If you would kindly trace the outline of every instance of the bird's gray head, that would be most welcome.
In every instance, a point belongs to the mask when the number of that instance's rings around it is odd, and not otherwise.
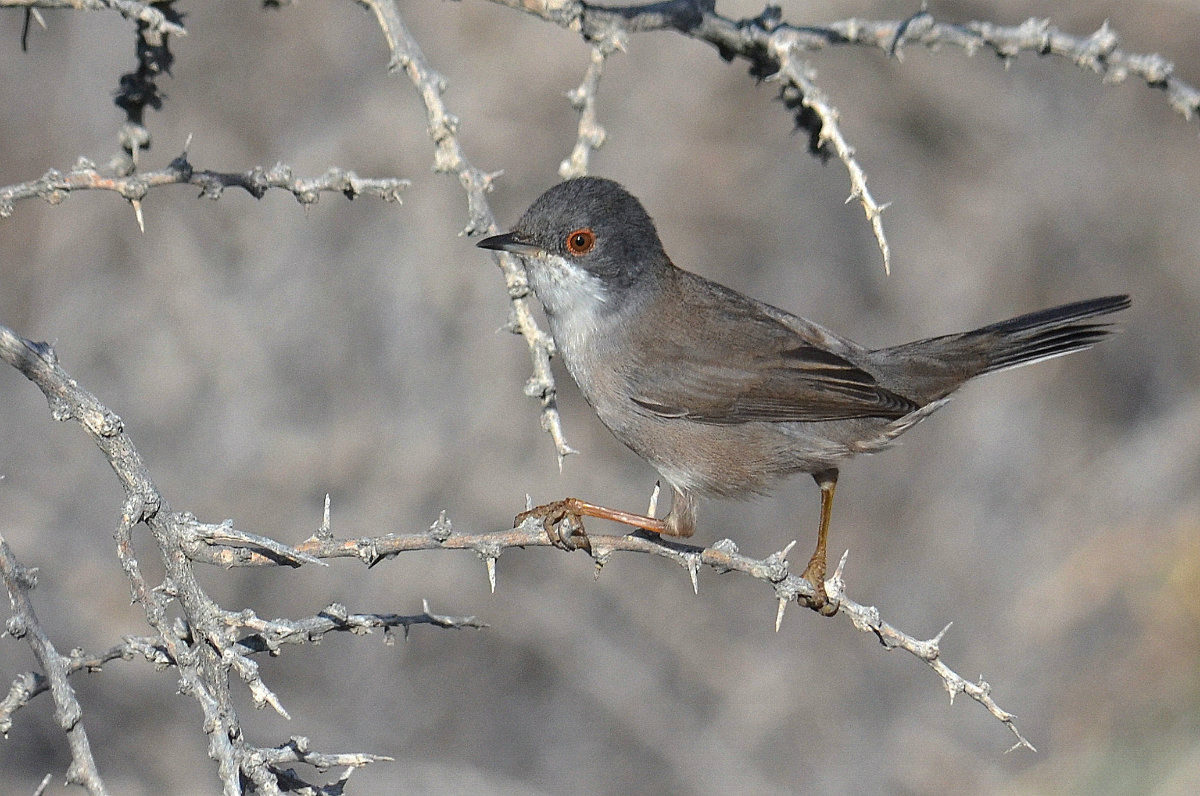
[[[547,264],[582,269],[596,278],[606,292],[618,293],[655,278],[670,266],[653,222],[639,201],[615,181],[593,177],[581,177],[558,184],[541,195],[524,214],[510,233],[487,238],[476,245],[483,248],[507,251]]]

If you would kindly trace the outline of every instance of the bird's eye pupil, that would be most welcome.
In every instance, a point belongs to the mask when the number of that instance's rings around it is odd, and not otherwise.
[[[569,233],[566,240],[566,247],[569,253],[576,255],[581,255],[586,253],[594,247],[595,243],[595,233],[589,228],[582,228]]]

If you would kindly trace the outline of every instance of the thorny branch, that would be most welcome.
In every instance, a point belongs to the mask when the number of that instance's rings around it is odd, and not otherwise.
[[[471,550],[484,562],[491,587],[495,591],[497,560],[503,552],[515,548],[559,546],[539,520],[532,518],[509,530],[475,533],[456,532],[444,512],[426,532],[340,539],[329,532],[328,503],[322,530],[295,546],[298,552],[317,559],[355,557],[372,567],[383,558],[414,550],[445,549]],[[615,536],[587,534],[598,577],[602,568],[616,552],[642,553],[672,560],[687,571],[694,589],[698,591],[698,573],[703,566],[721,573],[738,571],[772,586],[777,600],[775,623],[778,631],[787,605],[793,601],[808,607],[815,606],[816,591],[810,583],[789,571],[788,555],[792,545],[761,560],[742,554],[732,540],[724,539],[708,548],[660,538],[635,535]],[[939,644],[946,629],[930,640],[920,640],[883,621],[876,607],[860,605],[846,595],[842,575],[846,561],[845,555],[834,574],[825,584],[830,599],[860,632],[873,633],[887,649],[902,648],[925,662],[940,676],[951,698],[965,692],[1005,725],[1017,739],[1014,747],[1034,748],[1017,729],[1014,715],[1002,709],[991,697],[989,684],[982,680],[971,681],[956,673],[941,660]],[[280,563],[269,555],[243,548],[213,546],[197,553],[196,560],[227,567],[274,565]]]
[[[899,59],[905,44],[917,44],[931,49],[950,45],[971,54],[988,48],[1007,63],[1023,52],[1060,57],[1100,75],[1106,83],[1119,83],[1131,76],[1165,92],[1172,107],[1190,121],[1200,109],[1200,91],[1173,75],[1173,65],[1160,55],[1129,53],[1119,48],[1119,38],[1106,22],[1091,36],[1081,37],[1063,33],[1044,19],[1030,19],[1018,26],[1004,26],[986,22],[951,23],[938,21],[924,8],[907,19],[878,21],[851,19],[823,25],[799,26],[783,22],[780,7],[768,4],[757,18],[733,19],[715,12],[715,0],[681,0],[614,7],[573,0],[492,0],[577,32],[592,43],[624,42],[631,33],[670,30],[713,45],[724,60],[748,60],[753,78],[778,82],[781,99],[794,116],[797,127],[808,133],[811,152],[826,157],[829,143],[849,173],[852,197],[861,204],[880,248],[885,270],[890,268],[890,253],[880,218],[883,209],[867,188],[865,174],[837,126],[837,111],[816,88],[814,71],[801,55],[840,44],[875,47]]]
[[[597,94],[606,59],[612,51],[623,47],[619,40],[611,40],[602,44],[598,43],[593,45],[589,64],[582,83],[568,94],[569,103],[579,112],[577,139],[570,156],[561,163],[558,172],[564,180],[587,175],[590,152],[601,148],[606,138],[606,130],[598,123]]]
[[[593,47],[584,80],[567,95],[580,115],[576,141],[570,156],[561,163],[559,173],[564,178],[586,174],[589,153],[603,145],[606,132],[598,122],[597,94],[605,60],[613,51],[624,50],[631,33],[672,30],[713,45],[724,60],[749,60],[751,77],[779,84],[781,103],[792,113],[797,128],[808,132],[810,150],[823,158],[834,152],[847,170],[851,186],[850,199],[860,202],[879,247],[885,271],[890,271],[890,250],[881,219],[886,206],[874,199],[854,149],[839,129],[837,111],[816,83],[815,70],[800,54],[837,45],[876,47],[899,60],[905,44],[919,44],[933,50],[942,45],[956,46],[970,55],[986,47],[1008,63],[1022,52],[1063,57],[1115,84],[1132,75],[1165,90],[1173,107],[1190,120],[1200,108],[1200,91],[1174,76],[1172,65],[1159,55],[1126,53],[1117,47],[1118,37],[1106,23],[1088,38],[1064,34],[1045,20],[1031,19],[1018,26],[1000,26],[985,22],[952,23],[936,21],[924,8],[906,19],[881,21],[851,19],[822,26],[796,26],[784,22],[778,6],[767,5],[758,17],[735,20],[716,13],[714,0],[678,0],[620,7],[599,6],[577,0],[492,0],[580,33]],[[464,234],[494,231],[494,220],[485,197],[498,173],[487,174],[469,165],[456,138],[458,119],[448,114],[441,99],[446,83],[427,63],[402,21],[393,0],[357,0],[373,10],[385,32],[395,65],[401,66],[416,86],[428,110],[430,136],[436,145],[435,170],[456,172],[468,194],[469,222]],[[524,390],[542,404],[542,427],[550,433],[560,460],[573,451],[566,442],[556,404],[556,386],[548,363],[554,352],[554,340],[540,329],[529,310],[529,289],[523,270],[511,255],[497,254],[513,307],[509,327],[524,337],[530,349],[534,371]]]
[[[496,231],[495,218],[485,196],[501,172],[488,173],[473,166],[464,153],[457,137],[459,119],[448,111],[442,97],[446,87],[446,80],[430,66],[416,41],[406,27],[393,0],[357,0],[373,12],[384,34],[391,56],[391,71],[405,73],[416,88],[426,109],[429,135],[435,146],[434,171],[455,174],[468,196],[468,223],[462,234],[469,235]],[[497,257],[511,302],[509,329],[522,336],[530,349],[533,373],[525,385],[525,394],[538,399],[541,409],[541,426],[551,435],[561,468],[564,457],[576,451],[566,442],[557,405],[557,393],[550,363],[554,350],[553,339],[539,327],[533,312],[533,303],[525,272],[517,258],[510,254],[498,253]]]
[[[227,173],[193,168],[185,151],[161,170],[119,176],[102,174],[89,160],[81,159],[67,173],[52,169],[38,179],[0,188],[0,219],[13,214],[15,201],[38,197],[53,205],[61,204],[73,191],[90,190],[113,191],[132,203],[139,203],[151,189],[167,185],[191,185],[200,188],[200,197],[218,199],[226,188],[239,188],[260,199],[273,187],[291,192],[300,204],[307,206],[317,202],[321,192],[338,192],[350,199],[363,195],[375,195],[387,202],[400,202],[400,192],[411,184],[409,180],[396,178],[360,178],[353,172],[332,167],[319,177],[305,178],[296,177],[288,166],[280,163],[269,169],[257,167],[238,173]],[[137,207],[138,220],[141,227],[141,209]]]
[[[163,667],[173,665],[173,661],[166,652],[161,640],[148,637],[126,637],[122,642],[100,653],[89,654],[81,649],[73,649],[65,658],[65,671],[68,676],[81,672],[92,673],[101,671],[104,665],[116,660],[131,660],[140,657],[156,666]],[[51,681],[44,673],[30,671],[16,676],[7,694],[0,702],[0,734],[6,736],[12,728],[15,713],[30,703],[32,699],[51,688]]]
[[[412,625],[424,624],[446,628],[487,627],[474,616],[460,617],[432,613],[426,600],[422,613],[412,615],[369,613],[351,613],[340,603],[332,603],[316,615],[297,620],[284,619],[262,620],[249,611],[226,612],[222,620],[247,632],[234,644],[243,655],[266,654],[277,655],[285,644],[317,643],[330,632],[348,632],[360,636],[381,628],[386,645],[395,642],[394,630],[399,627],[406,637]],[[160,637],[130,636],[103,652],[91,654],[77,648],[61,658],[66,675],[100,672],[111,661],[142,659],[160,668],[176,665]],[[12,729],[12,717],[35,697],[52,688],[52,679],[39,672],[30,671],[17,676],[0,704],[0,735],[6,735]],[[40,627],[32,613],[20,614],[14,609],[14,621],[19,623],[20,629]],[[9,561],[0,561],[8,575]],[[15,572],[19,578],[23,571],[17,563]]]
[[[53,696],[56,720],[67,736],[73,760],[67,772],[67,782],[83,786],[90,794],[101,796],[108,793],[98,771],[82,721],[82,710],[67,679],[70,669],[69,660],[58,652],[39,622],[29,597],[29,591],[36,585],[37,571],[23,566],[18,562],[4,537],[0,534],[0,574],[8,592],[12,614],[5,627],[5,632],[15,638],[27,638],[36,659],[46,674],[42,677]],[[6,736],[9,721],[4,713],[0,711],[0,728]],[[7,705],[8,698],[0,706]]]
[[[36,15],[40,9],[107,10],[115,11],[126,18],[146,25],[149,31],[157,35],[170,35],[181,36],[186,35],[186,30],[174,19],[170,19],[152,3],[135,0],[0,0],[0,7],[26,8]]]
[[[540,520],[530,519],[510,530],[476,534],[456,533],[444,514],[426,532],[340,540],[331,532],[328,503],[320,530],[293,548],[222,525],[220,531],[182,532],[182,528],[197,524],[191,515],[172,513],[158,493],[117,417],[61,370],[49,345],[27,341],[0,325],[0,356],[37,384],[49,398],[54,418],[76,420],[94,437],[128,492],[155,498],[126,508],[117,534],[119,555],[133,586],[135,600],[146,609],[148,621],[161,638],[161,653],[177,664],[190,692],[196,697],[211,720],[233,722],[227,731],[236,732],[236,714],[219,699],[228,689],[211,689],[214,660],[205,660],[206,652],[242,676],[258,706],[269,704],[286,717],[277,697],[262,681],[249,653],[278,650],[280,645],[308,640],[334,629],[358,631],[372,627],[408,626],[416,620],[395,615],[352,615],[336,604],[307,621],[261,620],[252,611],[232,612],[219,608],[201,590],[190,567],[192,561],[228,566],[299,565],[329,558],[354,557],[372,566],[385,557],[417,549],[472,549],[484,562],[494,590],[497,558],[507,549],[556,545]],[[813,604],[814,587],[787,568],[790,547],[762,559],[744,556],[728,538],[707,549],[654,537],[590,535],[590,552],[599,570],[618,550],[661,556],[682,565],[698,591],[698,570],[705,566],[720,572],[740,571],[773,587],[777,599],[776,628],[788,603]],[[932,666],[951,695],[964,693],[982,704],[1016,736],[1018,746],[1032,747],[1017,730],[1013,716],[993,702],[988,684],[963,678],[940,661],[939,636],[922,642],[883,621],[874,607],[862,606],[845,595],[842,576],[845,557],[825,589],[858,630],[875,634],[887,648],[904,648]],[[165,600],[143,581],[132,554],[130,531],[137,520],[149,525],[163,553],[172,595],[182,603],[191,626],[182,632],[165,622]],[[222,764],[222,777],[252,765],[258,752],[244,743],[225,743],[239,734],[213,733],[209,749]],[[431,614],[425,606],[424,621],[450,627],[479,626],[473,617],[458,619]],[[251,636],[232,637],[240,628]],[[222,720],[218,707],[231,711]]]
[[[34,382],[47,397],[53,418],[78,422],[102,451],[127,495],[115,535],[118,557],[130,583],[133,600],[142,607],[155,638],[128,642],[118,653],[121,658],[138,653],[157,664],[173,665],[178,673],[180,692],[192,696],[200,705],[209,739],[209,754],[217,763],[225,794],[241,794],[243,778],[266,792],[278,792],[283,774],[294,780],[296,775],[278,770],[275,761],[304,762],[299,753],[253,747],[243,736],[229,684],[230,670],[243,680],[257,707],[269,705],[286,718],[288,714],[273,691],[264,683],[252,655],[261,652],[276,653],[283,644],[313,641],[331,631],[363,632],[426,623],[446,627],[481,626],[473,617],[459,618],[434,615],[427,609],[418,617],[389,614],[351,614],[341,605],[332,605],[316,616],[302,620],[261,620],[252,611],[230,612],[217,605],[200,586],[192,565],[192,553],[209,545],[243,545],[274,561],[296,565],[318,562],[312,557],[266,538],[238,531],[229,523],[206,526],[189,513],[173,512],[157,488],[119,418],[63,371],[51,346],[26,340],[0,325],[0,358]],[[87,778],[78,743],[86,743],[73,695],[63,704],[67,673],[91,666],[81,653],[76,661],[57,655],[49,645],[24,597],[33,582],[14,562],[15,581],[8,586],[15,616],[8,626],[12,634],[29,634],[46,671],[64,729],[68,731],[76,761],[68,775],[82,782]],[[153,588],[142,575],[132,542],[133,529],[141,523],[151,531],[165,567],[164,583]],[[37,679],[20,678],[1,705],[0,728],[7,726],[9,713],[37,692]],[[358,753],[319,757],[353,767],[386,758]],[[186,621],[173,621],[167,613],[170,602],[177,602]],[[96,774],[96,793],[104,792]]]
[[[137,16],[136,65],[134,70],[121,76],[114,101],[127,115],[119,133],[119,141],[123,151],[113,158],[111,167],[118,174],[130,174],[140,168],[140,151],[151,148],[151,134],[145,123],[146,108],[160,110],[164,97],[157,84],[160,75],[169,74],[174,58],[169,47],[169,33],[182,30],[182,16],[173,9],[174,0],[162,0],[157,4],[163,10],[159,13],[174,26],[168,31],[154,19]],[[134,209],[140,209],[135,199]]]
[[[199,196],[217,200],[226,188],[237,187],[260,200],[271,187],[290,191],[303,206],[316,204],[322,192],[339,192],[351,200],[362,195],[375,195],[387,202],[400,202],[400,193],[412,183],[401,178],[360,178],[352,171],[332,167],[319,177],[296,177],[289,166],[280,162],[271,168],[256,167],[237,173],[197,169],[187,160],[190,139],[183,152],[160,171],[139,172],[140,152],[150,147],[151,135],[144,122],[146,108],[160,109],[163,99],[156,80],[169,71],[174,58],[168,47],[169,35],[186,36],[179,14],[171,8],[173,2],[143,3],[130,0],[0,0],[0,7],[11,5],[23,6],[35,11],[37,7],[62,7],[83,10],[114,9],[137,22],[137,68],[121,76],[114,101],[127,115],[118,136],[123,151],[101,170],[88,158],[80,158],[68,172],[51,169],[37,179],[0,188],[0,219],[12,216],[15,201],[39,197],[53,205],[61,204],[73,191],[99,190],[116,192],[132,204],[139,227],[144,230],[142,200],[151,189],[166,185],[188,184],[201,188]]]
[[[94,671],[110,660],[138,658],[178,669],[182,690],[200,703],[226,793],[241,793],[242,778],[268,791],[340,792],[346,777],[317,790],[280,766],[301,761],[318,767],[357,766],[383,758],[360,754],[328,755],[311,752],[302,736],[272,748],[252,748],[243,738],[229,698],[228,670],[243,678],[257,703],[284,709],[259,677],[251,656],[336,631],[364,632],[425,622],[450,627],[479,626],[475,619],[434,615],[352,614],[336,604],[305,620],[262,620],[252,613],[221,610],[200,588],[190,568],[193,561],[235,566],[311,564],[327,558],[354,556],[370,563],[410,549],[473,549],[484,562],[494,589],[497,558],[507,548],[551,545],[545,529],[533,521],[511,530],[473,534],[455,533],[444,516],[425,533],[336,540],[328,526],[295,547],[169,510],[116,417],[59,369],[50,346],[25,341],[0,326],[0,355],[44,389],[55,419],[79,421],[103,451],[127,494],[115,535],[119,560],[156,636],[128,640],[99,655],[57,653],[38,624],[27,596],[34,580],[3,545],[3,569],[14,612],[8,631],[28,637],[46,673],[19,676],[0,705],[0,730],[7,730],[13,712],[37,694],[50,689],[73,749],[71,776],[94,793],[104,789],[87,752],[79,708],[65,677],[76,671]],[[969,55],[987,48],[1007,63],[1023,52],[1064,58],[1114,84],[1132,77],[1163,91],[1172,107],[1190,120],[1200,108],[1200,91],[1175,77],[1172,64],[1159,55],[1127,53],[1107,23],[1088,37],[1067,35],[1043,20],[1031,19],[1018,26],[939,22],[924,9],[907,19],[891,21],[846,20],[819,27],[785,24],[777,7],[767,6],[758,17],[736,20],[717,14],[713,0],[680,0],[626,7],[601,7],[577,0],[495,0],[579,33],[594,46],[585,78],[569,96],[580,117],[576,145],[562,167],[563,176],[586,173],[588,154],[605,140],[597,115],[597,91],[606,56],[624,47],[631,33],[669,29],[713,45],[725,60],[748,60],[752,77],[777,83],[783,103],[818,155],[836,154],[850,173],[851,197],[862,203],[887,267],[889,255],[880,220],[882,209],[867,190],[865,175],[837,124],[837,110],[823,95],[803,54],[836,45],[868,46],[899,58],[905,45],[959,48]],[[55,204],[77,189],[111,190],[131,201],[140,218],[140,200],[152,186],[189,183],[214,199],[227,187],[241,187],[257,197],[273,186],[291,191],[305,205],[315,201],[319,192],[370,193],[395,202],[406,180],[363,180],[337,169],[311,180],[297,180],[285,166],[228,174],[193,169],[183,154],[162,171],[137,174],[139,152],[150,145],[143,109],[162,104],[154,79],[171,68],[168,38],[186,33],[170,2],[147,3],[134,0],[0,0],[0,7],[22,7],[40,23],[37,8],[109,9],[138,22],[138,68],[122,78],[116,101],[128,115],[119,137],[126,156],[115,158],[104,175],[85,159],[65,174],[50,170],[40,179],[0,189],[0,216],[9,215],[14,200],[39,196]],[[455,174],[468,195],[468,235],[496,229],[486,196],[498,174],[481,171],[469,163],[457,140],[458,121],[442,102],[445,80],[429,66],[391,0],[357,0],[375,13],[392,54],[392,68],[408,75],[426,107],[436,171]],[[777,626],[790,600],[806,603],[812,596],[812,585],[788,572],[787,549],[761,560],[743,556],[729,539],[704,548],[635,536],[591,536],[591,552],[598,570],[616,551],[641,552],[674,560],[686,569],[695,587],[699,568],[743,572],[772,586],[778,599]],[[874,633],[887,648],[903,647],[937,671],[951,696],[963,692],[982,704],[1026,746],[1010,715],[993,702],[987,682],[962,679],[939,659],[940,634],[924,642],[882,622],[877,611],[845,596],[841,565],[825,589],[859,631]],[[563,437],[549,365],[554,343],[534,322],[528,287],[518,261],[501,255],[500,264],[512,303],[511,327],[528,341],[535,370],[526,390],[541,401],[543,426],[550,432],[560,459],[572,451]],[[162,554],[168,577],[158,589],[145,582],[133,552],[132,531],[140,523],[150,528]],[[189,622],[171,622],[166,607],[177,600]]]

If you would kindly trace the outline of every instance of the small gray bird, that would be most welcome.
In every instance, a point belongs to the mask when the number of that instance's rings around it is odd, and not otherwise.
[[[694,534],[698,496],[732,497],[767,491],[779,477],[798,472],[811,473],[820,489],[822,501],[817,547],[803,576],[823,595],[828,527],[839,464],[855,454],[877,452],[942,405],[949,394],[973,377],[1089,348],[1109,332],[1108,325],[1085,321],[1130,307],[1130,297],[1119,295],[1067,304],[965,332],[872,351],[804,319],[676,267],[665,253],[653,222],[638,200],[615,181],[585,176],[559,184],[539,196],[510,232],[480,241],[478,247],[509,252],[523,258],[531,286],[544,307],[557,350],[588,403],[615,436],[654,467],[674,490],[672,508],[662,519],[614,510],[572,498],[527,511],[543,518],[548,527],[567,517],[595,516],[665,535],[687,537]]]

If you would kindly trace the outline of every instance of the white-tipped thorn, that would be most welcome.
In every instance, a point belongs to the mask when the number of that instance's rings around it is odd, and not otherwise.
[[[689,558],[688,564],[687,566],[693,588],[695,594],[698,595],[698,577],[699,561],[695,558]]]
[[[145,231],[144,219],[142,209],[141,201],[137,199],[131,199],[131,204],[134,208],[136,220],[140,230],[144,235]]]
[[[841,580],[845,566],[848,560],[849,550],[847,549],[839,561],[839,563],[835,570],[833,577],[836,579]]]
[[[651,495],[647,512],[647,517],[656,517],[657,504],[661,489],[661,485],[660,481],[656,481]]]
[[[272,693],[268,701],[269,703],[281,717],[287,720],[291,720],[291,716],[281,703],[277,696]]]
[[[793,540],[778,553],[778,557],[782,560],[786,560],[787,556],[795,546],[797,544],[797,540]]]
[[[256,709],[269,705],[282,717],[288,720],[292,718],[283,706],[277,695],[268,688],[258,677],[254,677],[248,684]]]
[[[533,502],[530,494],[527,493],[525,497],[525,510],[527,511],[532,510],[533,506]]]
[[[847,549],[843,554],[837,566],[831,576],[827,578],[823,584],[827,595],[831,601],[839,602],[844,592],[845,584],[842,577],[849,553]]]
[[[318,531],[318,538],[332,538],[331,527],[331,521],[330,517],[331,511],[331,501],[330,494],[326,493],[324,500],[322,523]]]
[[[952,626],[953,622],[950,622],[929,642],[936,646],[939,645],[942,639]]]
[[[485,560],[491,592],[494,594],[496,586],[496,558],[489,556],[484,558]]]
[[[778,597],[778,605],[775,623],[775,631],[778,633],[780,629],[786,607],[789,601],[786,597]]]

